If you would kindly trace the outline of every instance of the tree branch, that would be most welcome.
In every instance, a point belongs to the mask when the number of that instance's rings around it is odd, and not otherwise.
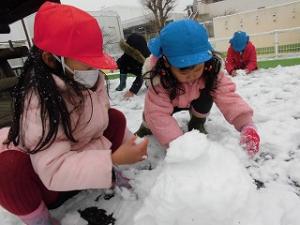
[[[142,3],[153,13],[155,20],[155,22],[159,30],[164,26],[168,18],[170,13],[174,8],[177,0],[142,0]]]

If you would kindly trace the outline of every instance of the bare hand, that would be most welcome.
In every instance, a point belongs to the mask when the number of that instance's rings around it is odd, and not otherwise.
[[[237,71],[235,70],[233,70],[230,75],[233,77],[237,76]]]
[[[128,100],[130,98],[134,96],[134,93],[130,91],[128,91],[124,94],[123,98],[124,96],[124,99]]]
[[[125,143],[120,146],[112,155],[112,159],[113,163],[118,165],[127,164],[132,164],[141,161],[145,159],[147,155],[147,151],[148,139],[145,139],[141,142],[137,144],[135,143],[136,137],[137,136],[133,137]]]

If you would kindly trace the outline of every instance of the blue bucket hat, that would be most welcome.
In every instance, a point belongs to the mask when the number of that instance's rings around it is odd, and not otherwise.
[[[193,20],[185,19],[170,23],[161,30],[159,35],[149,41],[148,45],[149,49],[154,56],[159,57],[165,55],[172,66],[178,68],[182,68],[206,62],[212,57],[212,47],[208,40],[208,35],[206,30],[203,25],[200,24]]]
[[[245,32],[241,31],[236,31],[238,32],[235,32],[233,37],[229,41],[235,51],[240,52],[242,52],[245,48],[249,40],[249,36]]]

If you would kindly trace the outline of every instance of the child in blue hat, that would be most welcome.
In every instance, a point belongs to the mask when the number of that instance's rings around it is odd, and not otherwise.
[[[257,69],[257,59],[255,46],[249,41],[249,37],[247,33],[240,31],[236,31],[230,41],[230,45],[227,52],[227,55],[225,63],[225,67],[228,73],[232,76],[236,76],[237,74],[236,70],[240,69],[245,70],[245,73],[248,74]]]
[[[152,54],[145,62],[144,69],[149,71],[146,75],[148,76],[150,85],[146,93],[144,111],[144,119],[143,123],[136,134],[141,137],[152,133],[157,138],[161,145],[166,146],[173,140],[184,134],[176,120],[172,115],[176,112],[183,110],[189,110],[191,118],[188,124],[188,130],[196,129],[203,133],[207,133],[204,127],[205,120],[211,109],[214,102],[229,123],[235,126],[236,129],[241,132],[241,142],[251,156],[259,151],[259,143],[260,139],[252,120],[253,111],[249,106],[235,91],[235,85],[221,70],[221,59],[213,53],[211,46],[208,40],[208,35],[206,29],[198,23],[192,20],[180,20],[169,24],[161,30],[160,34],[149,42],[148,46]]]

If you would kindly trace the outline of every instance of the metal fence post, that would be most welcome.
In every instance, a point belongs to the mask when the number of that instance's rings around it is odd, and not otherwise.
[[[31,40],[28,33],[27,28],[25,24],[24,19],[21,19],[22,26],[27,40],[29,48],[31,48],[32,47]]]
[[[276,30],[274,33],[274,37],[275,51],[275,58],[278,58],[278,45],[279,47],[278,33]]]

